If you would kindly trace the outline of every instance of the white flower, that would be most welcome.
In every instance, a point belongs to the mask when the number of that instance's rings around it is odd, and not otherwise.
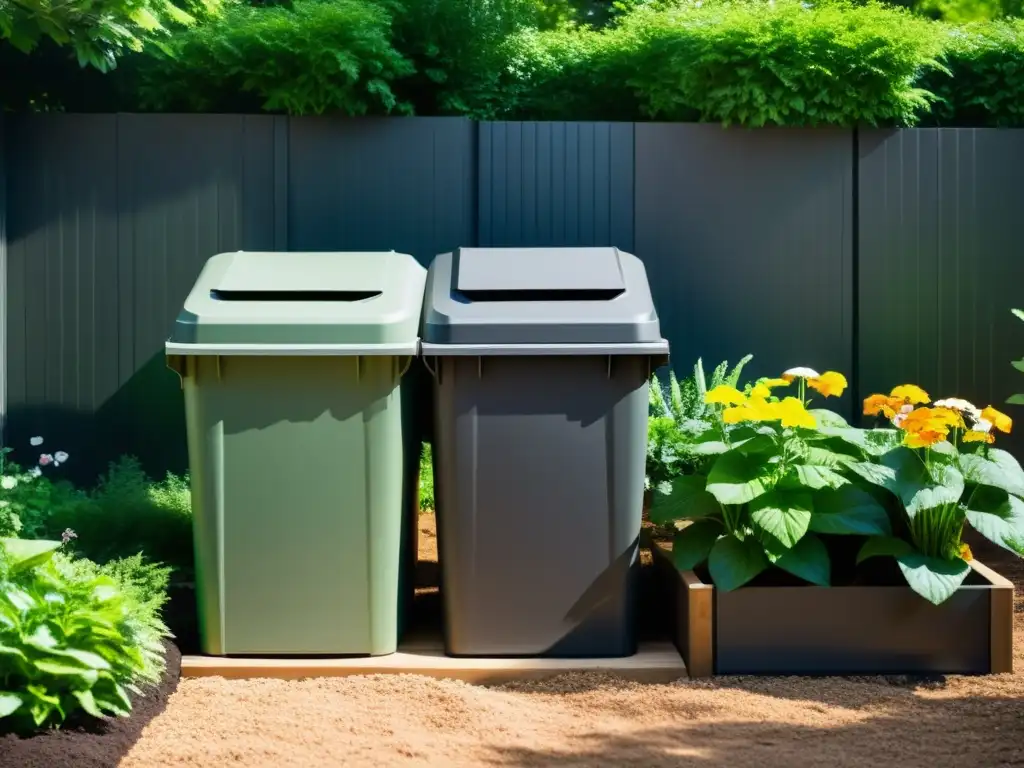
[[[805,367],[796,367],[788,370],[783,373],[783,378],[790,377],[795,378],[814,379],[819,378],[820,374],[812,369]]]
[[[899,413],[905,415],[910,414],[916,407],[912,404],[905,404],[899,409]]]
[[[56,466],[66,462],[69,457],[68,453],[63,451],[57,451],[54,455],[54,461]]]
[[[30,446],[36,447],[44,443],[44,439],[40,436],[36,436],[31,438],[30,439]]]
[[[34,466],[27,471],[28,475],[33,478],[36,478],[42,475],[42,471],[40,467]]]
[[[979,418],[973,426],[973,430],[978,432],[987,433],[991,430],[993,425],[990,421],[983,419]]]
[[[12,476],[3,476],[0,480],[0,487],[4,490],[12,490],[17,486],[18,482],[16,478]]]
[[[970,402],[959,398],[948,398],[932,403],[936,407],[945,408],[969,415],[976,419],[980,418],[981,411]]]

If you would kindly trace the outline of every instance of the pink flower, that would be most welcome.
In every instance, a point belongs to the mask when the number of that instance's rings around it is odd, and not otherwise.
[[[54,459],[52,455],[48,454],[41,454],[39,458],[38,464],[41,466],[46,466],[53,463]]]

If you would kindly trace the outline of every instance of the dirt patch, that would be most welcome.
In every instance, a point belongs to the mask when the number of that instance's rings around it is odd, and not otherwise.
[[[51,730],[24,739],[10,734],[0,736],[0,766],[7,768],[114,768],[129,751],[149,723],[164,710],[171,695],[177,687],[180,673],[181,656],[175,644],[169,643],[165,647],[167,668],[159,684],[146,690],[144,695],[131,694],[133,709],[130,717],[99,721],[83,718],[77,722],[70,722],[59,730]]]
[[[878,764],[939,768],[969,763],[981,766],[1024,765],[1024,589],[1024,564],[1010,554],[971,540],[977,556],[1017,583],[1015,674],[981,678],[951,677],[936,682],[896,678],[723,678],[707,681],[682,680],[670,685],[641,685],[602,675],[568,675],[540,682],[491,688],[411,676],[376,676],[298,681],[228,681],[216,678],[183,680],[165,712],[151,723],[121,765],[127,768],[244,766],[248,768],[332,768],[336,766],[719,766],[760,768],[822,765],[863,768]],[[420,516],[421,559],[436,559],[436,536],[431,517]],[[437,599],[437,587],[421,574],[416,599],[426,617],[436,610],[423,608],[422,598]]]

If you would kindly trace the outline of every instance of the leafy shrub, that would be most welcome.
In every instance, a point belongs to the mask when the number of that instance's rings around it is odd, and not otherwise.
[[[47,538],[59,538],[65,529],[72,529],[77,535],[74,544],[76,552],[96,562],[104,563],[142,553],[150,560],[164,563],[172,567],[176,582],[191,580],[194,570],[190,484],[187,477],[179,478],[169,473],[163,481],[154,483],[147,476],[136,459],[125,457],[110,465],[108,472],[90,494],[78,494],[72,503],[52,507],[33,529],[32,535]]]
[[[435,510],[435,496],[432,457],[432,449],[430,443],[423,443],[420,461],[419,478],[419,504],[420,510]]]
[[[166,571],[139,563],[110,564],[105,568],[55,554],[61,542],[17,539],[0,540],[0,650],[4,659],[4,675],[0,690],[0,719],[20,730],[61,723],[79,709],[92,716],[127,715],[131,708],[128,691],[139,691],[140,684],[157,682],[164,669],[162,641],[168,632],[159,617],[160,599],[153,589],[166,584]]]
[[[929,108],[930,94],[914,84],[922,72],[940,68],[938,60],[943,48],[943,27],[899,9],[872,2],[861,5],[833,2],[812,6],[799,0],[778,0],[774,3],[708,0],[683,3],[669,10],[641,9],[624,18],[621,31],[636,38],[632,85],[638,90],[645,112],[658,119],[687,120],[697,111],[701,120],[749,126],[777,125],[800,126],[807,125],[912,124]]]
[[[412,64],[395,50],[391,41],[391,15],[380,4],[363,0],[296,0],[293,6],[252,7],[244,4],[233,8],[221,18],[178,35],[170,42],[173,56],[155,55],[140,65],[139,95],[144,108],[157,111],[281,111],[296,115],[334,113],[357,115],[408,111],[408,105],[399,101],[391,87],[393,80],[412,74]]]
[[[497,115],[503,98],[501,82],[509,63],[509,50],[505,42],[538,20],[538,9],[535,0],[388,0],[394,16],[394,45],[399,52],[412,62],[415,72],[395,85],[395,89],[417,114],[447,115],[456,114],[489,120]]]
[[[43,469],[58,466],[69,458],[65,452],[58,451],[54,454],[42,452],[43,439],[35,436],[31,441],[31,450],[37,451],[31,468],[25,469],[8,458],[13,452],[12,448],[0,446],[0,537],[34,536],[41,520],[47,516],[52,509],[78,503],[82,497],[68,482],[53,482],[43,474]]]
[[[939,100],[933,107],[929,122],[942,125],[1008,127],[1024,125],[1024,20],[1015,19],[975,24],[949,30],[945,50],[945,63],[953,77],[940,73],[927,74],[921,85],[935,93]]]

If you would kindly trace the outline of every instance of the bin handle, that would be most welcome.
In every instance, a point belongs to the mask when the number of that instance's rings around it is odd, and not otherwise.
[[[436,368],[432,368],[429,361],[431,358],[427,356],[423,356],[423,361],[424,365],[433,378],[439,378],[435,369]]]
[[[400,370],[397,370],[397,374],[396,378],[401,379],[409,370],[412,364],[413,356],[409,355],[406,359],[404,366],[402,366]],[[397,361],[400,358],[396,358],[396,369],[398,368]]]

